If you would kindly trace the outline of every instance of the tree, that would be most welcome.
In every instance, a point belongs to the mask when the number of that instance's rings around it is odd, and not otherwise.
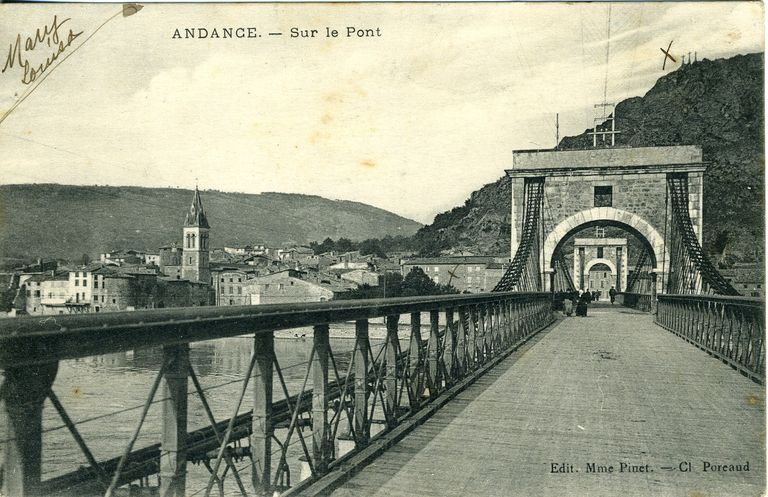
[[[429,276],[426,275],[420,267],[414,267],[405,277],[403,281],[403,296],[432,295],[436,293],[436,285]]]
[[[363,285],[357,289],[341,294],[338,298],[342,300],[353,299],[390,298],[434,295],[453,294],[459,293],[453,286],[436,284],[425,274],[421,268],[415,267],[404,277],[399,273],[386,273],[377,287]]]
[[[729,242],[729,233],[726,229],[718,233],[714,241],[711,246],[714,253],[720,265],[725,261],[727,253],[727,249]]]
[[[330,237],[326,237],[321,243],[313,242],[310,243],[310,248],[314,251],[315,255],[317,255],[335,250],[335,243]]]
[[[337,251],[342,252],[349,252],[355,250],[355,246],[353,242],[347,238],[341,237],[336,242],[335,247]]]
[[[452,285],[441,285],[437,284],[427,275],[423,271],[420,267],[414,267],[404,278],[402,286],[402,296],[420,296],[433,295],[454,294],[459,293]]]
[[[380,258],[386,258],[386,254],[382,248],[379,239],[368,239],[360,242],[359,246],[360,254],[363,255],[373,255]]]

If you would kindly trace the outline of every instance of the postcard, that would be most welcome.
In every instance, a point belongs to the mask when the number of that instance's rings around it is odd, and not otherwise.
[[[323,495],[346,496],[752,496],[765,494],[765,209],[764,4],[755,1],[687,2],[60,4],[0,4],[0,496],[178,496]]]

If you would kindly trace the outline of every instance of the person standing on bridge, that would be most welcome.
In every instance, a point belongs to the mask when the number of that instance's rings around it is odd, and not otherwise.
[[[576,315],[578,316],[587,317],[587,311],[589,302],[591,302],[591,294],[589,290],[580,292],[576,310]]]
[[[609,289],[610,303],[613,304],[614,304],[616,295],[617,293],[616,288],[612,286],[610,290]]]
[[[572,315],[574,306],[575,298],[575,292],[571,290],[564,294],[563,306],[563,310],[565,315],[570,317]]]

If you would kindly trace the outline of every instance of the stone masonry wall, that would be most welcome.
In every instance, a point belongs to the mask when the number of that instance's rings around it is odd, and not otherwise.
[[[599,186],[612,186],[613,192],[612,207],[638,215],[655,228],[660,234],[664,234],[666,210],[666,173],[634,173],[625,174],[547,177],[545,181],[544,218],[545,235],[550,232],[563,220],[577,213],[594,208],[594,187]],[[523,178],[511,178],[513,202],[512,211],[513,224],[511,257],[513,257],[522,234],[523,212]],[[701,240],[702,210],[702,173],[689,173],[689,209],[694,229]]]

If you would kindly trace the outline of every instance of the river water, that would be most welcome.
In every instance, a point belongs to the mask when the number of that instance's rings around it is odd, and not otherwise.
[[[136,427],[145,401],[161,364],[162,352],[158,347],[60,362],[54,390],[97,460],[101,461],[121,455]],[[252,353],[253,336],[240,336],[194,343],[190,344],[190,360],[199,379],[217,421],[231,418]],[[43,480],[69,472],[80,466],[87,466],[87,462],[51,404],[47,400],[44,411],[43,462]],[[312,346],[311,327],[276,332],[275,350],[291,396],[300,392]],[[332,325],[330,342],[342,379],[346,371],[347,359],[354,347],[354,324]],[[160,442],[162,388],[157,394],[133,450]],[[209,475],[204,466],[188,464],[187,496],[203,494]],[[192,393],[189,397],[189,431],[208,426],[208,421],[198,396]],[[297,482],[300,471],[297,457],[302,454],[300,444],[294,443],[289,452],[293,484]],[[371,323],[371,345],[375,352],[382,346],[385,330],[383,325]],[[247,490],[251,493],[249,459],[237,463]],[[233,479],[229,476],[225,482],[225,495],[239,495]],[[239,412],[247,412],[252,408],[251,383]],[[285,398],[275,373],[274,401]],[[407,347],[408,326],[401,325],[401,346]],[[154,486],[158,482],[153,475],[149,482]],[[305,435],[309,443],[311,436],[308,428]],[[336,379],[331,369],[329,380]],[[195,389],[190,380],[189,392]],[[212,495],[219,495],[215,487]],[[273,471],[277,461],[274,455]],[[292,441],[299,441],[295,434]]]

